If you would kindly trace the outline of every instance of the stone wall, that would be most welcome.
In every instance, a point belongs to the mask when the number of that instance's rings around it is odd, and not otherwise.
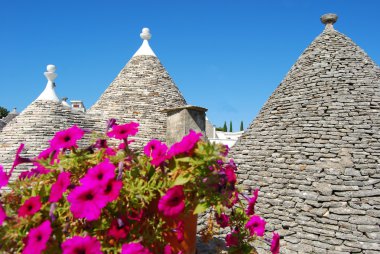
[[[277,230],[282,236],[281,244],[283,253],[379,253],[380,249],[380,76],[379,69],[365,53],[347,37],[332,29],[326,29],[304,52],[266,103],[255,120],[232,149],[231,155],[239,165],[238,177],[242,186],[246,189],[261,188],[257,206],[257,213],[267,219],[268,231]]]

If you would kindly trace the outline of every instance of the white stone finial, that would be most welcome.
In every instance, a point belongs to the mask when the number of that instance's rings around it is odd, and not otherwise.
[[[140,32],[140,36],[143,40],[143,42],[141,46],[133,56],[145,55],[156,56],[152,49],[150,48],[148,40],[149,41],[151,38],[150,29],[148,28],[143,28],[141,34]]]
[[[44,72],[45,77],[50,81],[54,83],[54,81],[57,77],[58,76],[55,72],[56,70],[56,66],[54,65],[47,65],[47,70],[48,71]]]
[[[150,40],[151,38],[150,29],[148,28],[143,28],[141,33],[140,34],[141,39],[146,40]]]
[[[59,102],[61,101],[59,99],[55,92],[55,84],[54,82],[58,75],[55,73],[56,69],[56,66],[54,65],[47,65],[46,69],[48,70],[44,73],[44,74],[48,81],[46,86],[44,90],[36,100],[52,101]]]

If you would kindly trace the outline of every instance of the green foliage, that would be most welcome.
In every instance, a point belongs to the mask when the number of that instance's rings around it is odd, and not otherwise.
[[[0,107],[0,119],[7,116],[9,113],[9,111],[5,108],[1,106]]]
[[[233,132],[232,121],[230,121],[229,132]]]
[[[243,121],[241,121],[240,126],[240,131],[244,131]]]
[[[223,131],[226,132],[227,132],[227,125],[225,120],[223,127]]]
[[[159,212],[157,207],[159,199],[164,196],[169,188],[179,185],[183,186],[185,209],[183,214],[199,214],[209,209],[218,213],[231,213],[230,228],[242,228],[239,232],[240,245],[230,249],[232,253],[239,249],[245,251],[240,253],[250,253],[253,249],[249,243],[254,239],[244,227],[249,217],[245,214],[243,209],[232,209],[233,205],[237,202],[236,198],[239,192],[235,186],[235,181],[226,178],[227,168],[232,169],[229,176],[235,178],[236,166],[225,158],[228,150],[225,146],[212,144],[200,140],[188,151],[166,159],[165,163],[155,167],[151,162],[151,158],[137,152],[129,148],[125,140],[125,149],[113,147],[95,149],[93,145],[86,149],[72,148],[60,152],[57,159],[53,159],[53,154],[47,160],[38,160],[39,165],[50,171],[45,174],[41,174],[13,182],[8,185],[12,191],[3,194],[0,198],[8,218],[0,228],[0,249],[17,253],[21,253],[25,245],[24,241],[28,235],[29,231],[48,219],[52,220],[53,236],[50,238],[46,253],[56,253],[64,241],[71,237],[89,235],[97,238],[100,242],[104,253],[119,253],[123,243],[140,242],[145,246],[152,246],[153,253],[162,253],[162,249],[167,243],[166,235],[175,233],[172,223]],[[93,221],[88,221],[84,218],[74,218],[71,209],[71,204],[67,198],[71,191],[81,184],[81,178],[86,175],[88,170],[107,159],[115,166],[115,174],[120,176],[123,186],[117,199],[109,203],[102,209],[101,216]],[[49,202],[49,198],[52,186],[57,181],[58,175],[63,171],[71,173],[70,186],[59,201],[53,204]],[[114,219],[128,217],[129,232],[125,239],[115,240],[107,233]],[[40,196],[42,205],[41,209],[33,215],[22,218],[17,217],[17,212],[21,205],[32,196]],[[130,218],[140,213],[142,217],[138,221]]]

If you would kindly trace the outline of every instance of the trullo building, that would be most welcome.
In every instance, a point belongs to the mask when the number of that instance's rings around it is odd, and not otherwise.
[[[13,160],[18,147],[22,143],[26,144],[22,155],[28,157],[33,157],[39,154],[44,149],[48,148],[48,142],[54,135],[56,131],[67,128],[75,124],[83,128],[91,128],[91,121],[83,112],[71,109],[70,107],[64,106],[56,94],[55,90],[56,68],[54,65],[48,65],[47,70],[44,74],[48,80],[46,87],[36,100],[34,101],[25,109],[5,126],[0,133],[0,164],[8,171],[12,165]],[[12,177],[17,177],[19,173],[25,170],[26,166],[22,165],[17,167]]]
[[[110,85],[101,96],[99,100],[89,109],[88,113],[99,119],[96,130],[104,130],[104,120],[111,118],[115,118],[120,122],[139,121],[139,135],[134,138],[136,140],[135,145],[140,146],[146,143],[153,138],[165,140],[167,129],[167,114],[165,110],[185,106],[186,102],[179,90],[153,51],[150,47],[148,41],[152,38],[148,28],[144,28],[140,36],[143,40],[142,45],[129,61]]]
[[[321,17],[326,29],[309,45],[265,104],[246,132],[232,149],[232,154],[239,166],[240,183],[247,188],[261,188],[256,212],[268,220],[268,225],[281,233],[282,253],[380,253],[380,72],[379,68],[367,54],[348,37],[334,29],[333,24],[338,20],[335,14],[328,14]]]

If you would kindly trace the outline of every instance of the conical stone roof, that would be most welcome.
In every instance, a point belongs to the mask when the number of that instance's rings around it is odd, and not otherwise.
[[[268,230],[277,230],[284,238],[281,242],[284,253],[374,253],[380,251],[380,76],[379,67],[368,57],[366,53],[349,38],[334,29],[332,25],[336,20],[336,15],[329,14],[322,17],[322,21],[326,24],[326,28],[310,45],[302,54],[281,83],[270,97],[248,129],[231,151],[231,157],[235,158],[240,168],[238,173],[241,184],[248,189],[260,188],[260,192],[256,212],[268,220]]]
[[[140,125],[135,145],[140,146],[152,138],[165,140],[167,115],[163,110],[186,105],[185,99],[159,60],[155,55],[149,46],[148,41],[150,38],[149,30],[145,28],[141,34],[143,40],[143,44],[101,96],[99,100],[89,109],[88,113],[97,119],[97,130],[104,131],[105,120],[112,118],[117,119],[119,123],[125,123],[131,121],[137,121]]]
[[[57,131],[68,128],[75,124],[83,128],[91,128],[91,122],[83,112],[75,111],[62,105],[62,104],[56,96],[54,90],[54,86],[50,86],[49,82],[55,83],[49,79],[47,86],[50,90],[45,88],[41,95],[16,117],[9,123],[5,126],[0,134],[0,165],[3,165],[8,172],[12,165],[17,149],[21,143],[25,143],[25,149],[21,155],[30,158],[34,157],[49,146],[48,142],[54,135]],[[12,176],[13,179],[30,166],[23,164],[17,167]],[[48,70],[48,75],[44,72],[46,76],[52,75]]]

